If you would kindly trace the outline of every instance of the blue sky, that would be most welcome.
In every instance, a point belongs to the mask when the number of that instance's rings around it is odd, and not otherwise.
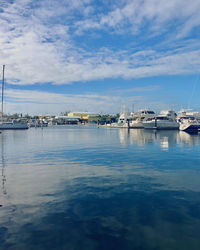
[[[189,4],[188,0],[109,0],[36,0],[0,0],[0,65],[6,64],[6,112],[13,113],[18,112],[33,114],[51,113],[55,114],[66,111],[83,111],[107,113],[119,113],[124,104],[130,111],[134,105],[134,109],[149,108],[156,110],[171,108],[178,110],[185,108],[200,110],[200,0],[193,0]]]

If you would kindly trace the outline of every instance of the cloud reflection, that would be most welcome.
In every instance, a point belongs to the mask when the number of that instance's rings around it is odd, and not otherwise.
[[[200,201],[199,164],[199,136],[173,131],[154,131],[98,128],[94,127],[65,126],[45,129],[31,129],[25,132],[19,131],[10,131],[3,133],[1,157],[0,165],[5,167],[6,172],[7,204],[0,208],[0,233],[2,249],[78,249],[89,250],[134,249],[186,249],[190,245],[195,250],[199,239]]]

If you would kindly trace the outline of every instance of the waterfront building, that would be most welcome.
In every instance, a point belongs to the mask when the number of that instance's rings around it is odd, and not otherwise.
[[[98,121],[100,119],[101,115],[96,113],[84,112],[70,112],[69,114],[68,112],[68,117],[80,117],[80,119],[86,122],[93,121]]]

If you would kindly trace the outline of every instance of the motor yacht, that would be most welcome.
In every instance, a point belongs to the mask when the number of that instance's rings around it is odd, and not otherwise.
[[[177,118],[177,120],[179,124],[179,128],[181,131],[192,132],[196,132],[200,131],[200,116],[198,112],[189,112],[185,110],[181,110],[178,115]]]
[[[126,112],[121,112],[120,116],[119,117],[117,122],[109,124],[106,124],[106,127],[117,128],[128,128],[129,126],[129,122],[131,118],[130,113]]]
[[[196,132],[200,131],[200,121],[199,121],[193,117],[185,117],[187,118],[182,118],[179,124],[179,129],[182,131],[192,132]]]
[[[13,121],[10,122],[6,121],[0,122],[0,130],[15,129],[27,129],[29,128],[27,122],[25,122],[13,120]]]
[[[179,129],[179,124],[176,120],[176,116],[177,116],[175,112],[171,110],[163,110],[165,111],[161,111],[160,115],[157,116],[153,118],[148,118],[147,120],[143,121],[143,125],[145,129],[160,129],[158,130],[165,129]]]
[[[149,118],[154,118],[156,115],[154,111],[150,110],[140,110],[136,113],[133,113],[131,118],[130,120],[129,127],[132,128],[144,128],[143,122],[147,120]]]

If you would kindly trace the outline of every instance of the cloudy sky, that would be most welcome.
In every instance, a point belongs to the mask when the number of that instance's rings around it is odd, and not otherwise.
[[[183,108],[200,109],[200,0],[174,0],[168,1],[162,0],[38,0],[0,0],[0,66],[6,65],[5,77],[6,81],[6,112],[12,113],[19,112],[32,114],[51,113],[55,114],[66,111],[84,111],[108,113],[115,113],[120,112],[122,106],[126,105],[127,109],[151,108],[157,111],[161,109],[172,108],[176,110]]]

